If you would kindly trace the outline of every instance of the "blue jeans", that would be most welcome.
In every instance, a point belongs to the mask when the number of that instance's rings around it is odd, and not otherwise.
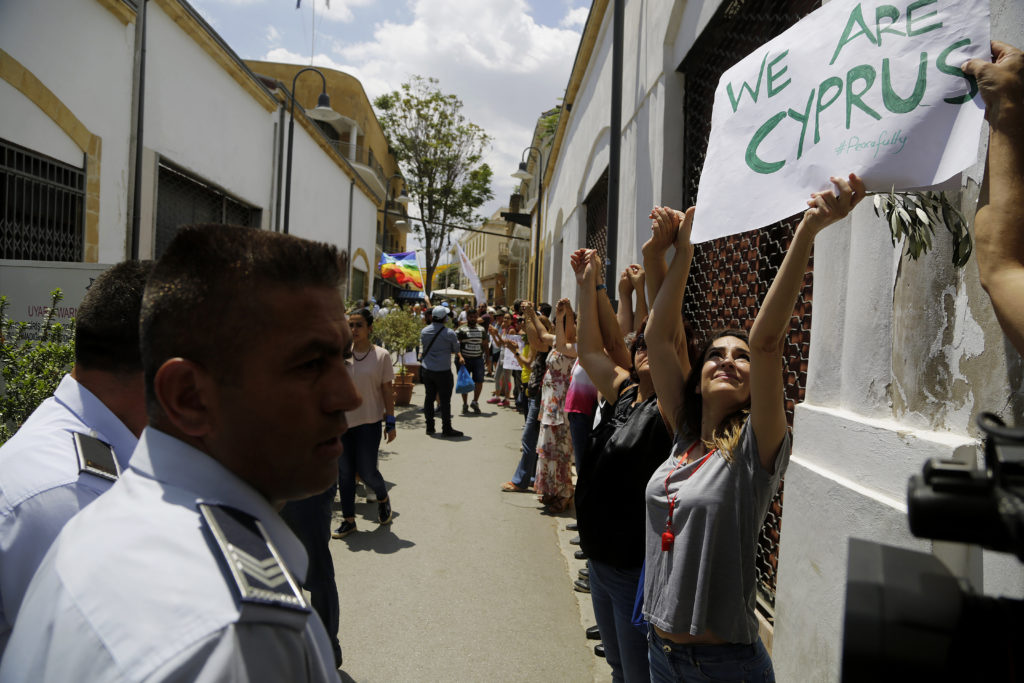
[[[520,488],[524,488],[532,484],[536,472],[537,456],[536,448],[540,429],[539,415],[540,403],[540,395],[528,398],[526,421],[522,430],[521,453],[521,458],[511,482]]]
[[[670,683],[696,681],[735,681],[765,683],[774,683],[775,679],[771,660],[760,638],[751,644],[695,645],[684,645],[664,640],[651,628],[649,638],[650,680],[654,683]]]
[[[588,562],[592,603],[597,623],[605,650],[606,660],[611,667],[613,680],[628,683],[650,680],[651,674],[648,659],[648,645],[642,633],[632,624],[631,620],[641,569],[621,569],[590,558]]]
[[[281,516],[298,538],[307,552],[309,563],[307,574],[303,587],[310,592],[311,603],[324,625],[332,644],[336,662],[341,659],[341,650],[338,638],[340,615],[339,599],[332,556],[329,548],[331,515],[331,506],[335,493],[335,487],[331,486],[326,492],[301,500],[287,503],[280,512]]]
[[[350,427],[342,437],[343,453],[338,462],[339,486],[343,517],[348,518],[355,517],[355,476],[357,472],[366,486],[373,490],[379,502],[388,499],[386,486],[377,466],[379,448],[382,436],[382,421]]]
[[[579,474],[583,457],[588,447],[593,421],[593,416],[582,413],[572,412],[566,412],[573,449],[574,459],[577,475]]]

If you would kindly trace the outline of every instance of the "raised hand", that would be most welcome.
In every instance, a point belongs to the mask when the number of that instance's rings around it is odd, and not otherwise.
[[[621,272],[618,284],[618,289],[620,293],[624,295],[632,291],[633,287],[633,283],[630,274],[628,266]]]
[[[676,211],[668,207],[655,206],[650,213],[652,237],[643,245],[643,250],[663,253],[674,243],[679,220]]]
[[[640,292],[644,291],[646,273],[643,267],[637,264],[631,264],[626,268],[632,287],[636,291]]]
[[[1024,52],[1001,41],[991,41],[993,62],[977,59],[968,60],[961,67],[965,74],[974,76],[977,80],[981,96],[986,106],[986,118],[993,127],[999,129],[1012,122],[1019,125],[1024,118]]]
[[[692,257],[693,250],[693,246],[690,240],[695,209],[693,206],[683,212],[672,210],[677,223],[674,246],[678,252],[687,253]]]
[[[850,212],[866,195],[866,191],[863,181],[855,174],[851,174],[846,178],[833,176],[829,178],[839,191],[829,190],[813,193],[807,203],[810,208],[805,213],[802,222],[815,235],[829,225],[847,216]]]
[[[594,250],[584,249],[577,249],[570,257],[570,263],[578,283],[583,284],[589,278],[594,277],[594,268],[588,268],[590,262],[590,254],[595,253]]]

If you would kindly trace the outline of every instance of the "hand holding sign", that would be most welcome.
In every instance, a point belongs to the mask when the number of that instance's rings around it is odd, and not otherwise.
[[[992,41],[993,64],[976,58],[964,64],[964,71],[977,77],[982,96],[988,108],[987,115],[991,127],[988,154],[988,204],[979,210],[975,219],[976,250],[981,282],[989,296],[1000,325],[1019,353],[1024,354],[1024,308],[1019,304],[1024,298],[1024,179],[1024,52],[1003,43]]]
[[[994,62],[989,62],[978,58],[969,60],[961,66],[964,73],[976,78],[983,99],[986,105],[986,118],[993,128],[999,128],[1008,123],[1020,126],[1024,117],[1024,52],[1000,41],[992,41],[991,46]]]
[[[811,235],[817,235],[822,229],[843,218],[866,196],[866,192],[863,181],[855,174],[850,173],[848,179],[832,176],[829,180],[840,190],[838,195],[832,190],[813,193],[807,203],[810,208],[805,212],[800,225],[811,231]]]

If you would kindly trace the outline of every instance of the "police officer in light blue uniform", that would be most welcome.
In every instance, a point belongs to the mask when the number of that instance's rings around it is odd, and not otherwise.
[[[128,680],[133,681],[338,681],[330,640],[299,588],[308,564],[303,547],[276,512],[284,503],[327,490],[336,476],[346,412],[361,403],[342,358],[352,342],[339,289],[341,275],[336,248],[282,234],[240,227],[200,226],[180,229],[151,274],[143,304],[141,336],[149,421],[126,471],[108,492],[64,527],[30,584],[0,669],[0,681]]]
[[[29,417],[15,435],[0,447],[0,657],[31,579],[58,532],[80,510],[106,491],[125,468],[146,422],[144,392],[138,330],[141,300],[151,263],[125,262],[105,271],[90,287],[76,315],[75,368],[62,379],[53,396],[45,400]]]

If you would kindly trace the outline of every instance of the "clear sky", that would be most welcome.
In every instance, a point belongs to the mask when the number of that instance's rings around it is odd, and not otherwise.
[[[322,66],[349,73],[360,80],[370,99],[396,89],[413,74],[438,78],[441,89],[462,99],[466,118],[480,126],[494,139],[485,159],[492,168],[494,199],[478,211],[487,216],[505,204],[517,181],[510,177],[530,141],[538,115],[556,105],[565,90],[590,5],[587,0],[329,0],[302,0],[298,9],[295,0],[188,0],[241,58]]]

